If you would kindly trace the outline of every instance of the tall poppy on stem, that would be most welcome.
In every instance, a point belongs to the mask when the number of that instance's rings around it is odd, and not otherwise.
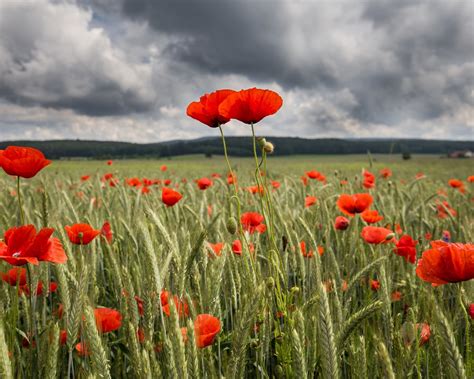
[[[229,89],[222,89],[211,93],[203,95],[198,102],[191,102],[187,108],[187,115],[213,128],[216,128],[230,121],[230,118],[222,115],[219,111],[219,106],[227,97],[236,92]]]
[[[0,150],[0,165],[2,168],[8,175],[20,177],[28,179],[33,177],[40,171],[51,163],[51,161],[47,160],[42,152],[34,148],[28,147],[9,146],[4,150]]]
[[[9,175],[17,177],[17,193],[19,206],[20,224],[24,224],[24,214],[22,205],[22,201],[20,189],[20,178],[24,178],[28,179],[33,177],[40,171],[51,163],[51,161],[46,159],[43,153],[35,148],[14,146],[9,146],[4,150],[0,150],[0,165],[5,172]]]
[[[284,101],[276,92],[266,89],[252,88],[235,92],[227,97],[219,106],[219,114],[224,117],[230,119],[236,119],[244,123],[250,124],[254,124],[266,117],[275,114],[281,107]]]

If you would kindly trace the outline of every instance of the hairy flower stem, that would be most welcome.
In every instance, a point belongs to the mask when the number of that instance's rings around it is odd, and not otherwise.
[[[21,177],[17,176],[17,194],[19,207],[20,223],[22,225],[24,225],[25,219],[23,210],[21,193],[20,188],[20,178]]]
[[[270,222],[269,214],[271,213],[270,208],[270,204],[268,203],[267,194],[266,195],[267,188],[263,186],[263,185],[260,179],[260,165],[258,159],[257,148],[257,144],[255,132],[253,123],[251,123],[252,136],[253,140],[253,151],[255,162],[255,177],[257,188],[257,192],[259,193],[261,188],[263,187],[263,201],[260,195],[260,204],[262,209],[262,213],[266,222],[268,229],[268,234],[271,241],[275,250],[278,251],[278,247],[276,243],[273,231],[273,226]],[[265,205],[268,208],[265,211]]]
[[[241,205],[236,181],[236,177],[232,169],[228,155],[227,146],[224,135],[221,125],[219,125],[219,128],[221,136],[223,147],[225,159],[228,167],[229,172],[233,180],[234,194],[230,199],[230,200],[234,199],[237,207],[237,214],[239,230],[239,238],[244,242],[247,247],[248,251],[250,251],[249,243],[244,233],[241,221]]]

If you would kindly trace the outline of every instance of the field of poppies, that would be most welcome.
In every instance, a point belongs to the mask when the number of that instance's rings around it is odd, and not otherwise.
[[[231,118],[243,122],[253,137],[254,156],[247,158],[217,157],[210,159],[188,157],[162,161],[50,161],[37,149],[11,146],[0,152],[2,191],[0,195],[0,225],[3,238],[0,244],[0,378],[295,378],[472,378],[474,374],[473,334],[474,304],[474,179],[471,161],[416,157],[406,162],[397,157],[270,157],[279,147],[258,136],[258,124],[281,108],[283,99],[270,90],[251,89],[242,91],[219,90],[190,104],[186,114],[221,133],[225,153],[225,125]]]

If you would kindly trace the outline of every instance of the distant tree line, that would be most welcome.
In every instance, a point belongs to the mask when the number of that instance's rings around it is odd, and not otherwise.
[[[100,141],[66,140],[40,141],[8,141],[0,142],[0,150],[9,145],[15,145],[36,147],[44,152],[46,156],[53,159],[64,158],[121,158],[168,157],[193,154],[203,154],[207,156],[224,154],[220,138],[202,138],[193,140],[184,140],[146,144],[139,144],[122,142]],[[311,139],[280,137],[267,137],[275,146],[275,155],[316,154],[324,155],[333,154],[365,154],[368,150],[373,154],[432,154],[447,155],[454,151],[474,150],[474,141],[423,140],[419,139]],[[252,152],[252,146],[250,137],[227,137],[229,155],[238,156],[249,156]]]

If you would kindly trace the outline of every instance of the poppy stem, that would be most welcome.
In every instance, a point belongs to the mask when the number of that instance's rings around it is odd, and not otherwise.
[[[33,339],[30,345],[31,350],[36,349],[36,357],[37,358],[33,359],[32,366],[33,370],[32,372],[33,378],[37,377],[37,369],[38,365],[37,365],[39,358],[39,342],[36,325],[36,314],[35,310],[36,306],[36,288],[33,292],[32,278],[33,279],[31,271],[29,264],[26,265],[27,273],[28,287],[29,291],[30,303],[31,330],[30,334],[32,339]],[[35,285],[38,286],[38,284]]]
[[[25,220],[24,215],[22,203],[22,200],[20,188],[20,176],[17,176],[17,194],[19,206],[20,222],[21,225],[24,225]]]
[[[245,237],[241,221],[241,205],[240,200],[238,194],[237,184],[236,182],[237,180],[232,169],[228,155],[227,146],[224,135],[223,130],[219,123],[219,128],[221,136],[223,147],[225,159],[228,167],[229,172],[231,176],[234,189],[234,196],[231,197],[231,201],[233,197],[236,201],[237,207],[237,214],[239,229],[240,236],[244,241],[249,249],[247,238]]]

